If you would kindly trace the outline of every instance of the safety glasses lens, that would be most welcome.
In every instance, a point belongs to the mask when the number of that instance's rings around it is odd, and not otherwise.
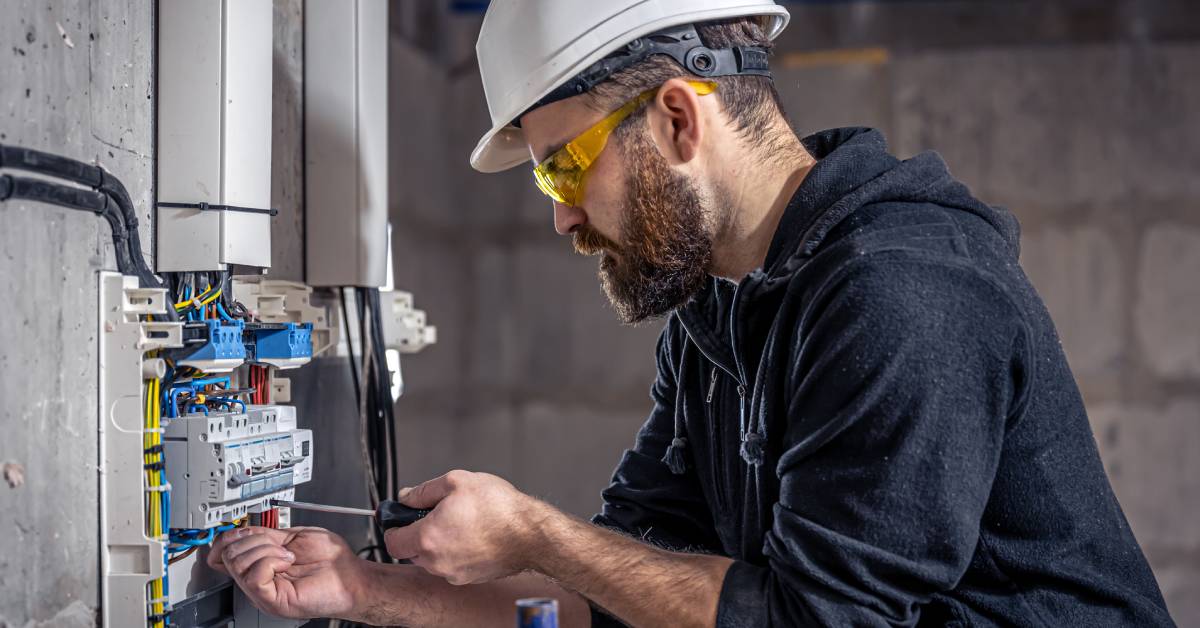
[[[560,203],[567,203],[566,197],[560,192],[555,180],[557,177],[549,174],[541,168],[534,169],[534,177],[538,188],[545,194],[553,200]]]

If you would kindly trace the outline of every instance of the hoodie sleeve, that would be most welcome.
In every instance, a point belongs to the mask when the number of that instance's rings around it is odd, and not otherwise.
[[[1001,289],[976,270],[893,251],[862,256],[811,301],[790,349],[793,366],[785,395],[790,396],[786,421],[771,419],[768,427],[785,433],[767,437],[782,444],[776,470],[782,484],[772,527],[764,539],[765,568],[738,561],[727,572],[719,604],[717,626],[885,626],[917,624],[921,606],[935,594],[953,588],[965,572],[980,540],[979,527],[999,461],[1005,429],[1021,413],[1029,333],[1016,307]]]
[[[592,523],[614,529],[667,549],[709,553],[716,551],[718,543],[712,519],[693,466],[681,475],[672,474],[662,460],[674,436],[674,416],[676,393],[675,356],[678,352],[681,331],[673,316],[659,337],[657,353],[657,377],[651,389],[653,408],[648,419],[639,431],[633,449],[626,450],[614,473],[610,486],[602,492],[604,502],[602,512],[592,518]],[[593,607],[592,627],[624,625]]]

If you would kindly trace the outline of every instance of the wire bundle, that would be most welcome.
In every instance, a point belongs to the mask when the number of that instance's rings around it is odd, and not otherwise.
[[[105,218],[110,225],[118,269],[123,274],[136,275],[143,287],[163,287],[147,265],[141,250],[137,215],[127,190],[118,178],[96,166],[65,157],[22,147],[0,145],[0,167],[27,171],[85,186],[90,189],[67,186],[41,179],[0,175],[0,202],[12,198],[30,200],[93,213]]]
[[[397,460],[394,411],[391,393],[391,376],[386,360],[379,290],[374,288],[353,288],[356,308],[361,360],[356,360],[350,329],[345,291],[340,293],[352,378],[355,390],[360,426],[360,443],[367,466],[367,487],[372,509],[377,508],[381,499],[394,498]],[[359,553],[365,553],[377,562],[393,562],[384,547],[382,530],[376,523],[371,526],[370,544]]]
[[[270,403],[270,375],[268,366],[250,365],[248,373],[249,385],[252,390],[249,396],[251,403],[259,405],[265,405]]]
[[[145,419],[143,435],[144,458],[143,462],[146,484],[146,533],[149,538],[162,541],[167,541],[166,529],[169,521],[170,503],[170,487],[165,478],[165,461],[162,440],[160,393],[160,379],[146,379],[145,398]],[[149,593],[148,624],[153,628],[165,627],[169,586],[166,570],[168,565],[164,554],[164,576],[148,583]]]
[[[279,518],[279,512],[277,508],[271,508],[263,511],[260,515],[260,526],[268,528],[278,528],[280,523]]]
[[[229,322],[239,319],[250,320],[251,316],[247,308],[239,302],[232,299],[231,281],[232,277],[228,270],[218,272],[204,272],[170,273],[165,275],[168,290],[173,302],[175,312],[185,320],[194,321],[217,318]]]

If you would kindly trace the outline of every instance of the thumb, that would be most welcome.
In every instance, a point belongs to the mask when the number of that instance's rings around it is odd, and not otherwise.
[[[397,499],[403,504],[410,507],[424,509],[432,508],[449,495],[453,491],[452,482],[448,481],[447,474],[410,488],[403,488],[398,491]]]

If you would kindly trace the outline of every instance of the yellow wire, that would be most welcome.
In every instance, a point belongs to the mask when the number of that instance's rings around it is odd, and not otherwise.
[[[207,290],[199,296],[195,297],[192,299],[176,303],[175,306],[176,309],[185,309],[188,307],[193,305],[196,300],[200,300],[200,305],[202,306],[207,305],[219,298],[222,293],[222,289],[218,289],[214,292],[210,294],[209,289],[205,289]]]
[[[143,440],[145,449],[161,444],[161,435],[156,431],[161,427],[159,394],[161,384],[158,378],[147,380],[146,418],[145,422],[146,430]],[[160,491],[149,491],[147,503],[149,535],[153,538],[161,538],[164,524],[161,507],[163,496]],[[161,470],[147,468],[146,472],[148,485],[152,487],[163,486],[163,474]],[[163,580],[159,578],[151,581],[149,588],[151,599],[157,600],[163,597]],[[163,460],[163,454],[144,451],[143,459],[147,465]],[[156,616],[160,616],[164,613],[165,605],[162,600],[151,604],[151,613]],[[159,619],[153,622],[153,628],[164,628],[166,621]]]

